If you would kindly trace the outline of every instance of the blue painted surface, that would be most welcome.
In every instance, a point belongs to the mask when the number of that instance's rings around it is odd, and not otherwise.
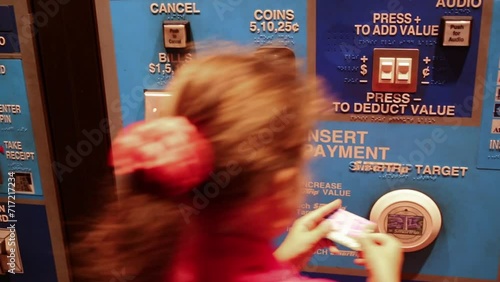
[[[450,120],[438,125],[371,123],[325,122],[319,124],[318,129],[362,131],[368,132],[364,144],[349,142],[343,144],[321,143],[321,146],[334,145],[380,147],[389,147],[386,158],[381,157],[364,159],[362,155],[341,158],[337,155],[329,156],[329,151],[325,149],[327,157],[316,157],[311,165],[313,181],[343,183],[343,189],[351,190],[351,197],[342,197],[348,210],[367,217],[375,201],[387,192],[403,188],[408,188],[423,192],[431,197],[441,209],[443,220],[442,230],[435,243],[421,251],[406,254],[405,273],[497,280],[500,246],[500,222],[492,219],[491,215],[500,213],[500,209],[494,199],[500,198],[498,187],[499,171],[477,169],[478,160],[486,158],[489,152],[485,147],[489,140],[481,141],[482,149],[478,154],[480,132],[491,131],[493,104],[491,94],[484,102],[482,128],[461,126],[460,122]],[[367,92],[372,92],[371,71],[364,77],[360,74],[361,57],[367,56],[367,70],[373,70],[373,48],[419,48],[419,83],[416,93],[411,93],[412,101],[408,104],[431,105],[451,105],[457,108],[455,116],[467,119],[481,112],[482,101],[474,98],[480,30],[489,26],[481,27],[482,8],[453,9],[436,7],[437,1],[388,0],[368,1],[337,1],[317,0],[317,52],[316,56],[317,72],[326,78],[332,90],[332,99],[350,104],[367,102]],[[393,36],[356,35],[355,24],[366,24],[374,30],[373,13],[410,13],[413,26],[439,25],[442,16],[469,16],[473,18],[471,45],[467,47],[444,47],[440,45],[440,36],[421,37],[401,35],[400,25],[396,23],[398,34]],[[409,164],[413,167],[407,178],[396,180],[385,178],[383,173],[372,173],[351,172],[348,165],[353,160],[390,162]],[[418,180],[416,165],[431,165],[468,167],[465,177],[438,177],[434,179]],[[316,255],[315,259],[322,265],[350,268],[357,268],[352,262],[352,257],[328,256]],[[495,73],[493,80],[497,79],[498,55],[492,55],[498,48],[498,40],[493,35],[489,57],[489,73]],[[336,197],[323,195],[321,189],[318,195],[309,197],[309,205],[332,200]],[[433,60],[429,64],[430,75],[424,81],[431,81],[430,85],[422,85],[425,56]],[[498,29],[498,19],[494,19],[492,34]],[[495,1],[495,16],[498,12],[498,1]],[[357,71],[344,71],[346,65]],[[358,79],[367,79],[368,83],[360,84]],[[422,98],[420,102],[413,101],[414,98]],[[417,15],[421,21],[415,24]],[[500,168],[489,164],[488,168]]]
[[[113,114],[122,114],[124,126],[144,118],[144,100],[143,95],[144,89],[163,89],[171,78],[171,74],[150,74],[149,67],[150,63],[157,64],[159,60],[159,53],[166,53],[163,41],[162,23],[166,20],[189,20],[193,33],[194,44],[199,48],[213,40],[229,41],[254,48],[274,42],[281,43],[293,49],[297,57],[304,59],[306,57],[307,37],[306,12],[307,2],[298,0],[292,1],[283,0],[267,1],[262,0],[244,1],[195,1],[197,10],[200,10],[200,14],[171,14],[153,15],[150,10],[150,4],[159,2],[151,1],[124,0],[111,2],[113,29],[120,94],[120,101],[109,101],[113,107]],[[292,22],[299,24],[300,30],[296,33],[266,33],[262,31],[258,34],[250,32],[250,22],[255,21],[253,12],[257,9],[293,9],[295,17]],[[262,28],[260,21],[257,25]],[[181,61],[187,59],[182,56]],[[179,59],[175,55],[174,60]]]
[[[339,0],[335,1],[317,0],[317,72],[326,78],[332,88],[332,92],[337,100],[352,103],[357,102],[361,103],[366,102],[366,93],[371,92],[373,60],[372,56],[374,48],[394,48],[419,49],[420,53],[418,62],[418,85],[417,92],[412,94],[412,98],[422,98],[421,102],[413,102],[419,105],[453,105],[457,107],[456,117],[470,117],[472,113],[472,108],[459,108],[473,93],[475,82],[482,9],[471,9],[458,15],[473,17],[470,47],[444,47],[440,45],[441,36],[423,36],[403,35],[403,28],[414,27],[416,33],[417,27],[423,34],[424,26],[439,25],[443,16],[456,15],[448,9],[436,8],[437,0],[416,1],[410,0],[385,0],[365,1]],[[373,13],[410,14],[411,24],[393,24],[374,19]],[[396,35],[374,35],[376,26],[382,30],[382,26],[393,26],[397,31]],[[364,55],[370,60],[366,62],[368,73],[365,77],[361,75],[361,59]],[[356,25],[368,25],[371,34],[364,36],[361,28],[358,36]],[[428,65],[430,75],[424,79],[423,72]],[[432,60],[427,66],[422,60],[427,57]],[[419,82],[426,80],[431,85],[423,85]],[[366,84],[358,83],[362,79],[369,80]],[[407,109],[404,114],[409,116],[411,110]],[[345,67],[352,68],[346,71]]]
[[[477,150],[466,150],[462,148],[475,148],[478,143],[479,128],[470,127],[424,126],[338,122],[323,122],[318,125],[319,130],[345,130],[366,132],[364,143],[356,145],[371,147],[389,147],[385,160],[381,158],[365,160],[410,164],[414,166],[406,179],[384,179],[384,173],[366,172],[349,172],[349,164],[356,158],[347,158],[315,157],[311,163],[312,181],[332,183],[342,183],[342,190],[350,190],[351,197],[341,197],[347,210],[368,218],[373,204],[385,193],[402,188],[408,188],[423,192],[431,197],[441,209],[443,224],[441,232],[434,244],[421,251],[406,254],[405,272],[432,275],[475,278],[482,279],[496,279],[498,272],[498,255],[500,251],[500,222],[493,219],[492,215],[500,214],[500,206],[496,203],[500,197],[500,192],[497,188],[500,177],[499,171],[479,170],[475,168],[477,157]],[[468,167],[465,177],[438,177],[434,180],[418,180],[415,165],[442,165]],[[314,259],[319,266],[341,267],[357,269],[353,262],[353,257],[315,255]],[[318,189],[320,194],[308,196],[308,202],[312,209],[316,203],[326,203],[339,197],[326,195],[323,193],[333,189]],[[352,146],[352,143],[338,144],[317,143],[318,146],[335,145]],[[437,141],[430,141],[438,132],[440,137]]]
[[[35,146],[31,116],[24,77],[24,73],[21,60],[17,59],[0,59],[0,68],[5,69],[5,74],[0,75],[0,104],[5,105],[15,105],[20,107],[20,113],[17,114],[9,112],[0,113],[0,115],[9,116],[10,120],[5,117],[3,122],[0,123],[0,141],[5,153],[0,155],[0,169],[4,178],[4,182],[0,186],[0,195],[8,193],[6,177],[8,172],[32,173],[32,192],[26,190],[26,194],[21,195],[21,191],[17,191],[19,198],[36,199],[42,199],[43,192],[41,185],[37,154]],[[7,158],[7,151],[12,152],[25,152],[34,153],[34,157],[28,157],[28,160],[15,160]],[[7,148],[4,141],[20,141],[22,145],[22,150],[12,149]]]
[[[500,214],[498,182],[500,175],[499,171],[478,169],[477,164],[485,155],[484,145],[490,141],[479,139],[490,126],[491,112],[483,111],[483,127],[461,126],[454,123],[438,125],[333,122],[329,121],[319,122],[318,130],[345,130],[366,132],[365,142],[316,143],[324,148],[325,158],[320,154],[312,160],[310,167],[312,182],[342,183],[342,189],[313,188],[316,195],[310,195],[307,202],[312,210],[318,204],[325,203],[340,197],[349,211],[368,217],[371,208],[377,199],[388,192],[402,188],[411,188],[429,195],[442,209],[443,227],[435,243],[422,251],[406,254],[405,273],[493,280],[497,279],[500,248],[500,222],[492,217]],[[371,83],[360,84],[360,58],[364,55],[369,58],[366,69],[371,70],[373,63],[371,59],[374,48],[416,48],[420,50],[418,71],[420,83],[425,65],[422,60],[426,57],[431,57],[429,86],[418,85],[417,92],[411,94],[413,98],[421,98],[424,105],[451,105],[457,107],[456,116],[468,120],[482,105],[480,101],[472,101],[475,86],[480,28],[480,24],[483,14],[482,9],[459,9],[435,8],[437,1],[393,0],[317,0],[316,66],[318,74],[326,78],[335,99],[352,103],[365,101],[367,92],[371,90]],[[110,101],[114,112],[109,114],[122,114],[125,126],[144,118],[143,89],[163,89],[171,78],[171,74],[150,74],[148,65],[159,63],[159,53],[167,52],[163,46],[162,21],[170,19],[190,21],[195,44],[213,39],[234,41],[256,47],[271,39],[270,35],[254,34],[249,31],[249,22],[253,21],[253,12],[257,9],[292,9],[296,12],[294,22],[300,23],[300,31],[287,40],[299,58],[307,58],[307,14],[307,1],[205,1],[195,2],[201,13],[196,15],[173,14],[165,15],[153,15],[148,8],[155,1],[123,0],[111,0],[111,9],[120,93],[119,101]],[[471,46],[466,48],[446,48],[439,46],[439,37],[397,36],[393,37],[355,36],[354,24],[369,24],[373,29],[372,12],[412,13],[412,19],[419,15],[422,25],[439,25],[442,16],[456,15],[473,17]],[[413,168],[407,177],[400,181],[385,178],[381,173],[349,172],[350,162],[358,160],[392,162],[410,164]],[[415,165],[434,165],[468,167],[465,177],[440,177],[430,180],[418,180]],[[380,149],[377,158],[330,156],[327,145],[362,146]],[[319,266],[361,269],[352,262],[355,257],[322,255],[313,256],[312,263]],[[498,39],[493,35],[500,25],[496,16],[492,32],[487,81],[499,68]],[[358,277],[308,273],[312,276],[352,282],[366,279]],[[499,2],[495,0],[494,13],[498,13]],[[356,71],[342,71],[347,66]],[[351,196],[337,196],[348,191]],[[275,33],[273,40],[281,40]],[[491,99],[484,104],[491,105]],[[491,163],[484,165],[494,168]],[[371,73],[367,77],[371,81]]]
[[[308,277],[315,278],[325,278],[330,279],[341,282],[366,282],[366,277],[349,276],[345,275],[336,275],[334,274],[328,275],[316,273],[304,273],[303,275]],[[406,282],[411,281],[409,280],[403,280],[400,282]],[[416,280],[410,280],[414,282],[419,282]]]
[[[0,282],[30,282],[34,281],[41,282],[52,282],[57,281],[55,266],[52,249],[45,207],[40,205],[33,205],[17,204],[14,209],[16,215],[17,223],[15,223],[17,239],[19,244],[19,248],[24,269],[24,274],[10,274],[0,277]],[[0,222],[0,228],[5,228],[11,225],[7,223]],[[7,211],[7,203],[0,203],[0,205],[4,205]]]
[[[13,6],[0,6],[0,53],[16,53],[20,52],[20,48],[18,35],[17,30],[16,23]]]
[[[499,1],[494,1],[494,5],[492,23],[490,34],[490,41],[488,55],[489,56],[486,79],[484,83],[485,89],[484,93],[482,119],[480,138],[478,164],[479,168],[492,169],[500,169],[500,137],[500,132],[497,130],[500,126],[500,118],[498,118],[498,112],[494,111],[500,101],[500,25],[500,5]]]
[[[14,13],[14,10],[12,6],[0,6],[0,32],[10,32],[15,31],[16,25]]]

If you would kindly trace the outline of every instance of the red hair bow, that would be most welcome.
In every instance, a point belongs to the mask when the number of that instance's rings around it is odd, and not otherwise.
[[[112,161],[117,175],[129,174],[138,171],[143,171],[149,179],[162,183],[171,190],[169,194],[178,195],[188,192],[204,181],[213,169],[214,155],[212,147],[210,143],[186,117],[166,117],[147,122],[143,121],[133,124],[121,132],[113,142]]]

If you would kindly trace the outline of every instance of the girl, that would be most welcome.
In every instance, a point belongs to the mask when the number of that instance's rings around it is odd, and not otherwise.
[[[329,229],[323,218],[340,207],[340,201],[335,201],[301,218],[295,222],[283,244],[273,253],[271,240],[284,232],[293,220],[302,197],[301,186],[305,161],[304,146],[318,110],[322,88],[316,79],[298,76],[294,67],[245,53],[241,54],[219,54],[196,59],[181,68],[172,82],[169,91],[178,97],[175,116],[135,124],[127,128],[118,136],[113,145],[113,158],[116,174],[125,176],[130,186],[120,190],[125,194],[120,203],[112,205],[98,226],[80,245],[81,254],[90,262],[83,270],[90,281],[170,281],[174,282],[273,281],[303,281],[298,272],[314,251],[324,243],[324,238]],[[398,281],[402,258],[398,243],[393,237],[377,234],[362,239],[364,257],[355,261],[366,265],[372,281],[389,282]]]

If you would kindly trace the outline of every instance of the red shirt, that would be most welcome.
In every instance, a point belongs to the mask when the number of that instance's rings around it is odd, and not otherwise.
[[[215,236],[203,235],[196,239],[192,238],[188,240],[184,240],[180,245],[175,259],[173,271],[175,277],[164,281],[175,282],[291,282],[305,281],[328,282],[333,282],[330,280],[304,278],[290,265],[286,265],[277,261],[273,255],[273,249],[270,243],[263,240],[257,240],[248,236],[228,235],[215,237]]]

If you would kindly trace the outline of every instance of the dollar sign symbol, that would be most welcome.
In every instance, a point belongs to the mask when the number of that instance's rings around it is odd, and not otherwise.
[[[361,67],[361,72],[360,70],[361,75],[365,76],[366,75],[368,71],[367,70],[367,65],[365,64],[364,63]]]

